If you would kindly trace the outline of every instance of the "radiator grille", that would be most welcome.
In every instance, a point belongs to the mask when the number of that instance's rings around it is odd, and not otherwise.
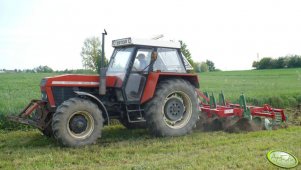
[[[88,88],[70,87],[52,87],[52,90],[55,102],[56,107],[57,107],[63,103],[65,101],[71,98],[76,96],[77,95],[73,92],[75,91],[79,91],[86,92],[92,94],[98,89],[94,88]]]

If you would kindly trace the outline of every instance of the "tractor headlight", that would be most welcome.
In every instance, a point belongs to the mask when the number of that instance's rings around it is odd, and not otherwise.
[[[123,97],[122,92],[121,90],[116,90],[116,96],[118,101],[123,101]]]
[[[40,85],[42,87],[44,87],[46,85],[47,79],[45,78],[41,80]]]
[[[46,93],[47,92],[43,91],[41,93],[41,98],[43,101],[47,101],[47,97],[48,98]]]

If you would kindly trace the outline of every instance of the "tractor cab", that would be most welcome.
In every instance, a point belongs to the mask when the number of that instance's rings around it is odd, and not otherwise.
[[[148,77],[150,73],[169,73],[184,74],[188,71],[185,70],[191,70],[192,68],[188,61],[182,55],[180,51],[180,46],[179,42],[167,42],[155,40],[145,40],[129,38],[112,40],[112,45],[115,49],[110,60],[106,73],[106,76],[116,76],[117,78],[116,88],[120,88],[124,94],[122,98],[119,93],[119,101],[125,101],[128,103],[140,103],[141,98],[143,94]]]

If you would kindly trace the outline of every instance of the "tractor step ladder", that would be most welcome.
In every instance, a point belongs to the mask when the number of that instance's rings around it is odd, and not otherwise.
[[[129,109],[127,104],[126,106],[126,113],[128,121],[129,122],[131,123],[144,122],[146,121],[143,116],[142,112],[144,112],[143,108],[142,110],[140,104],[137,105],[138,109]],[[132,120],[130,114],[131,113],[137,113],[137,111],[139,115],[138,116],[136,119],[137,120]]]

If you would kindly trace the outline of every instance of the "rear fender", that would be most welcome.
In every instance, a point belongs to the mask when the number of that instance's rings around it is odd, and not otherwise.
[[[143,104],[149,100],[153,97],[158,83],[162,80],[172,78],[178,78],[183,79],[191,83],[195,88],[199,88],[199,80],[197,75],[196,74],[182,73],[176,73],[158,72],[151,72],[148,76],[147,82],[145,86],[143,94],[141,99],[140,104]]]
[[[96,103],[101,110],[102,112],[103,110],[103,112],[106,117],[108,125],[109,125],[109,116],[106,108],[104,104],[95,96],[89,93],[85,92],[75,91],[76,94],[80,97],[86,97],[88,98],[95,103]]]

